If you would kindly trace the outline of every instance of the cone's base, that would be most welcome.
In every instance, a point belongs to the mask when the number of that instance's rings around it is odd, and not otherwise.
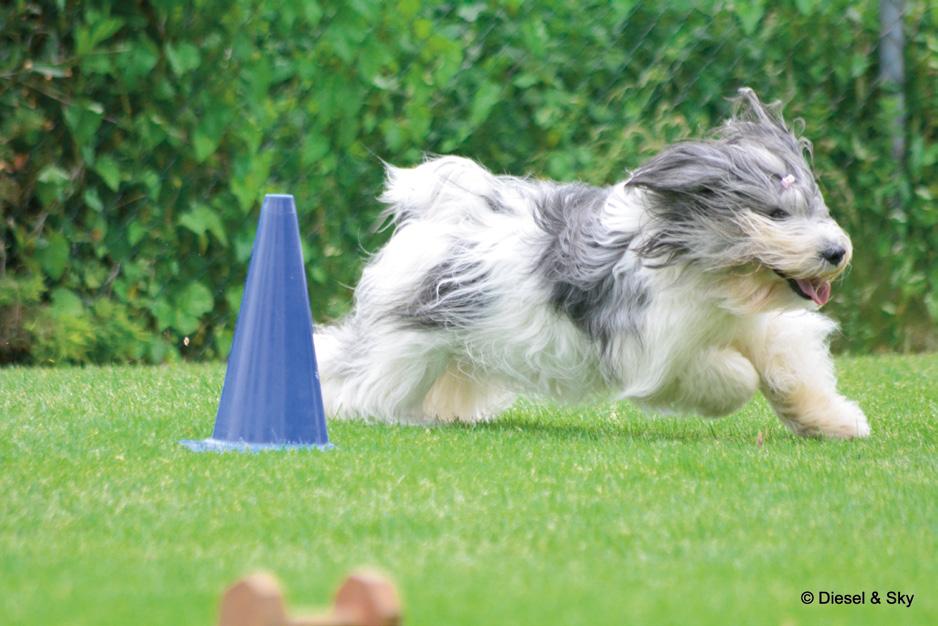
[[[321,444],[309,443],[253,443],[242,441],[227,441],[210,438],[203,440],[183,440],[179,443],[195,452],[257,452],[283,450],[304,450],[308,449],[327,450],[335,447],[330,443]]]

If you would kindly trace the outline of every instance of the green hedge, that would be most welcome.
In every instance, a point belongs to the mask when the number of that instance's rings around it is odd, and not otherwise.
[[[94,2],[12,0],[0,14],[0,362],[157,361],[224,356],[228,349],[261,198],[265,192],[291,192],[297,197],[316,319],[328,319],[344,312],[363,257],[388,235],[372,231],[382,176],[380,159],[411,165],[425,153],[460,153],[498,170],[609,184],[669,142],[712,127],[729,110],[725,98],[743,84],[786,104],[789,117],[802,116],[815,143],[816,167],[833,213],[855,238],[856,261],[829,309],[845,326],[839,345],[852,350],[934,348],[938,315],[938,176],[938,92],[938,23],[926,0],[907,2],[907,153],[900,163],[889,155],[896,98],[877,84],[877,2],[802,0],[791,2],[593,2],[539,1],[421,3],[417,0],[268,3],[257,0]]]

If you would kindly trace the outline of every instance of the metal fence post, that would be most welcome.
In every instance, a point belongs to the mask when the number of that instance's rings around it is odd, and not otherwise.
[[[903,21],[904,15],[904,0],[880,0],[880,79],[887,97],[893,101],[894,113],[889,131],[892,137],[892,153],[897,165],[897,172],[901,172],[906,147],[905,132],[906,109],[905,92],[904,43]]]

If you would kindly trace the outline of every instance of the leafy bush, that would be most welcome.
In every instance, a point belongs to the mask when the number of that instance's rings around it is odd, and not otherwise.
[[[146,360],[159,362],[173,355],[162,339],[153,336],[138,322],[131,319],[126,306],[108,298],[102,297],[94,300],[88,308],[82,299],[69,289],[58,287],[50,291],[48,304],[40,304],[45,288],[41,277],[34,275],[24,279],[15,279],[8,276],[0,278],[0,354],[0,363],[30,359],[35,363],[48,364],[96,362],[132,362]]]
[[[13,0],[0,13],[0,361],[152,361],[223,356],[229,347],[260,201],[266,191],[296,195],[316,318],[326,319],[344,312],[364,254],[387,235],[372,231],[382,176],[380,159],[411,165],[426,152],[470,155],[497,170],[610,184],[668,142],[702,132],[728,113],[725,98],[746,83],[767,98],[786,101],[788,117],[802,116],[815,143],[816,167],[831,208],[853,237],[858,254],[831,307],[844,324],[842,346],[853,350],[934,348],[938,343],[938,213],[936,209],[938,29],[925,1],[907,2],[907,151],[901,162],[891,156],[897,97],[877,80],[878,4],[805,0],[773,6],[763,3],[672,3],[528,1],[421,3],[416,0],[266,3],[253,0],[130,3]]]

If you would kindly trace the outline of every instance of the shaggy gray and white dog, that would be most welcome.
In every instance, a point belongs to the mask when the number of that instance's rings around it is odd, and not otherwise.
[[[707,139],[674,144],[636,170],[624,182],[603,188],[494,175],[467,158],[437,157],[411,169],[388,168],[386,189],[381,197],[396,228],[389,242],[369,261],[355,293],[354,311],[340,323],[314,336],[328,415],[415,423],[486,420],[508,407],[518,393],[576,403],[598,397],[628,398],[653,409],[723,416],[741,408],[760,388],[786,426],[799,435],[865,437],[871,432],[861,408],[838,393],[826,339],[836,325],[815,311],[829,300],[832,281],[847,266],[852,254],[850,239],[832,219],[805,156],[811,145],[788,129],[776,106],[764,106],[750,89],[742,89],[733,115]]]

